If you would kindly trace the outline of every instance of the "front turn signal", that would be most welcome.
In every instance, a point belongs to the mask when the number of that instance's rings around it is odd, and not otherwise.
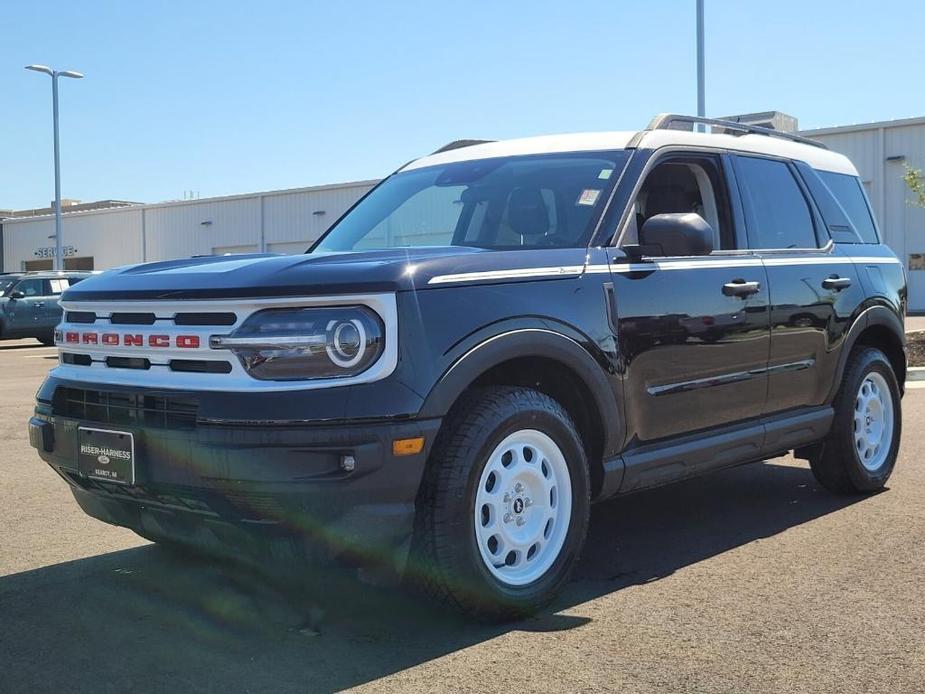
[[[418,454],[424,449],[425,437],[414,437],[416,438],[399,439],[393,440],[392,450],[393,456],[405,456]]]

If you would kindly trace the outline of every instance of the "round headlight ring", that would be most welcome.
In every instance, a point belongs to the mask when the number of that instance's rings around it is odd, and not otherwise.
[[[340,368],[351,368],[362,360],[366,352],[367,332],[362,322],[358,319],[347,319],[349,320],[330,321],[328,325],[329,340],[325,348],[329,359]],[[356,354],[351,354],[354,340],[345,348],[345,338],[349,338],[354,333],[356,337]]]

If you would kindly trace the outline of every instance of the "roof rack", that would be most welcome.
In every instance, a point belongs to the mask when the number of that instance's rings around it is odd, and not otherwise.
[[[480,144],[495,142],[494,140],[464,139],[456,140],[449,143],[432,152],[432,154],[436,154],[448,151],[475,145]]]
[[[664,113],[656,116],[647,126],[647,130],[659,130],[680,129],[672,127],[676,123],[690,124],[692,129],[695,124],[701,124],[730,131],[732,135],[757,134],[784,139],[824,149],[829,149],[826,145],[816,140],[793,134],[759,126],[751,125],[734,121],[676,114]]]

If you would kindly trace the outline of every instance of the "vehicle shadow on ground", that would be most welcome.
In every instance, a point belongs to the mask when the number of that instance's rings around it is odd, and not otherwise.
[[[299,585],[280,579],[271,565],[258,572],[232,563],[181,556],[152,545],[0,577],[0,691],[331,691],[366,683],[512,631],[552,631],[579,628],[590,620],[561,613],[571,607],[632,585],[653,581],[738,546],[773,535],[856,503],[860,497],[836,497],[820,489],[807,468],[767,463],[742,467],[595,506],[587,549],[572,583],[552,608],[533,619],[507,626],[476,625],[417,596],[394,588],[371,588],[337,571],[326,571]],[[319,634],[303,628],[307,620],[317,625]]]
[[[32,349],[45,349],[54,348],[54,345],[44,345],[38,342],[25,344],[4,344],[0,343],[0,353],[6,351]]]

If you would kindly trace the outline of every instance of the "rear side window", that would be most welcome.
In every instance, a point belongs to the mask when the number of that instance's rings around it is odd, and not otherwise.
[[[861,183],[857,177],[849,175],[823,171],[818,171],[817,173],[844,211],[863,243],[876,244],[880,242],[878,238],[876,228]]]
[[[62,293],[68,286],[66,279],[60,279],[57,278],[49,280],[50,286],[50,295],[58,295]]]
[[[812,215],[807,201],[789,166],[782,161],[742,156],[737,156],[736,161],[736,172],[746,206],[749,242],[752,248],[765,249],[816,248],[818,244]]]

